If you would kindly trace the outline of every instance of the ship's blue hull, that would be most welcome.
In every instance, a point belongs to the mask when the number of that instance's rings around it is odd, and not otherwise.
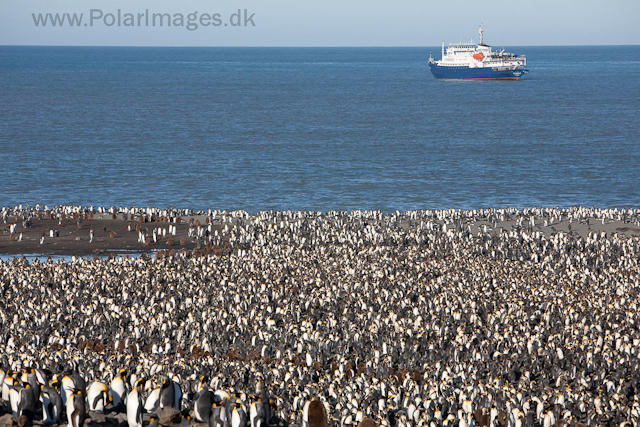
[[[520,68],[513,70],[495,70],[491,67],[477,68],[470,68],[467,66],[440,66],[433,62],[429,63],[429,67],[435,78],[442,79],[482,79],[505,80],[518,80],[522,75],[527,73],[527,70]]]

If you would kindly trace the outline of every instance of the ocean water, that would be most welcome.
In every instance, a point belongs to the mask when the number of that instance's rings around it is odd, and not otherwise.
[[[506,49],[527,56],[530,73],[519,81],[436,81],[426,67],[430,50],[439,58],[440,48],[137,48],[106,47],[1,47],[0,59],[0,205],[48,203],[238,209],[254,212],[262,210],[316,210],[462,208],[497,206],[640,206],[640,46],[592,47],[522,47]]]

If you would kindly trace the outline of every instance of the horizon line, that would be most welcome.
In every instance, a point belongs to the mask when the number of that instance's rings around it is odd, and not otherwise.
[[[98,47],[121,48],[290,48],[294,49],[305,48],[318,48],[322,49],[331,48],[347,48],[347,49],[360,48],[441,48],[442,44],[434,45],[346,45],[342,46],[338,45],[240,45],[222,45],[218,46],[196,45],[127,45],[89,44],[85,45],[63,44],[4,44],[0,43],[0,47]],[[640,44],[585,44],[565,45],[561,44],[555,45],[516,45],[502,44],[500,45],[491,45],[494,47],[500,46],[517,47],[627,47],[640,46]]]

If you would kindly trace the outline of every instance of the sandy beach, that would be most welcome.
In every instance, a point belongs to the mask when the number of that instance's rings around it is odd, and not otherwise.
[[[211,225],[211,235],[218,233],[222,238],[220,249],[224,249],[224,242],[229,240],[223,229],[223,217],[229,226],[237,225],[238,221],[234,214],[224,215],[220,213],[207,219],[207,214],[165,217],[142,214],[129,214],[120,212],[115,215],[95,212],[91,216],[88,209],[74,209],[85,211],[80,215],[69,214],[64,216],[60,213],[52,215],[42,212],[29,215],[29,223],[25,226],[24,222],[25,212],[6,215],[0,238],[0,254],[17,256],[32,254],[67,256],[115,255],[136,254],[152,254],[157,251],[191,251],[205,248],[208,244],[189,235],[189,229]],[[454,227],[477,235],[480,230],[496,234],[522,229],[531,233],[538,232],[547,237],[560,232],[585,238],[590,231],[629,236],[640,236],[640,228],[637,218],[627,217],[602,218],[594,216],[571,222],[566,215],[560,219],[551,214],[540,216],[520,225],[517,219],[521,216],[515,213],[510,215],[463,215],[456,219]],[[170,225],[176,227],[176,234],[143,242],[139,241],[139,231],[150,237],[152,229],[168,229]],[[398,226],[410,230],[420,226],[421,221],[411,219],[412,215],[409,213],[398,219]],[[435,214],[430,216],[432,226],[440,228],[451,223],[447,218],[440,219]],[[250,215],[241,222],[249,224],[253,221]],[[94,238],[90,242],[90,233],[93,228]],[[14,233],[9,232],[11,225],[15,225]],[[393,214],[386,214],[387,220]],[[381,215],[381,223],[385,216]]]
[[[188,236],[189,229],[201,224],[207,226],[204,215],[190,216],[186,218],[177,217],[170,220],[143,215],[133,216],[120,214],[114,219],[112,215],[95,213],[90,217],[84,214],[81,219],[71,217],[50,217],[44,214],[40,216],[32,216],[27,226],[21,217],[7,218],[7,223],[3,224],[2,233],[0,237],[0,254],[20,256],[30,254],[69,256],[100,256],[112,254],[146,254],[158,251],[193,251],[197,246],[196,238]],[[153,229],[168,230],[169,226],[176,227],[176,232],[157,238],[155,243],[152,238],[148,241],[139,241],[139,230],[150,237]],[[220,224],[212,224],[212,233],[221,230]],[[10,232],[11,225],[15,225],[15,233]],[[92,229],[94,237],[91,242]]]

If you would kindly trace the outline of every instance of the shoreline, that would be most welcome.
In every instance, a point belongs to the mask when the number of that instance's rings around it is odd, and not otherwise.
[[[119,213],[115,215],[103,213],[83,214],[78,216],[55,214],[51,216],[41,213],[32,216],[21,212],[17,215],[13,212],[2,225],[2,235],[0,235],[0,256],[40,255],[45,257],[50,256],[94,256],[125,255],[129,253],[150,254],[159,251],[190,251],[200,249],[198,239],[189,235],[190,228],[207,226],[203,215],[188,216],[183,223],[181,215],[171,219],[141,215],[131,215]],[[211,233],[220,232],[220,224],[211,224]],[[175,227],[175,232],[171,232],[171,227]]]
[[[186,210],[172,213],[166,210],[143,208],[120,209],[116,212],[99,212],[94,209],[74,206],[59,206],[49,210],[3,208],[0,241],[0,257],[29,255],[46,256],[124,256],[130,254],[154,256],[157,251],[166,254],[204,251],[208,253],[223,251],[231,233],[250,225],[264,213],[250,215],[243,211],[226,211],[194,212]],[[342,216],[365,219],[373,223],[394,222],[406,231],[414,231],[422,227],[468,233],[476,236],[480,233],[497,234],[513,232],[536,233],[548,239],[558,232],[584,239],[592,232],[633,236],[640,236],[640,210],[600,209],[578,207],[564,209],[552,208],[526,209],[498,208],[462,211],[452,210],[431,210],[385,213],[373,211],[328,212],[319,215],[332,222]],[[276,217],[296,216],[301,219],[318,217],[318,212],[273,212]],[[90,241],[91,230],[95,237]]]

